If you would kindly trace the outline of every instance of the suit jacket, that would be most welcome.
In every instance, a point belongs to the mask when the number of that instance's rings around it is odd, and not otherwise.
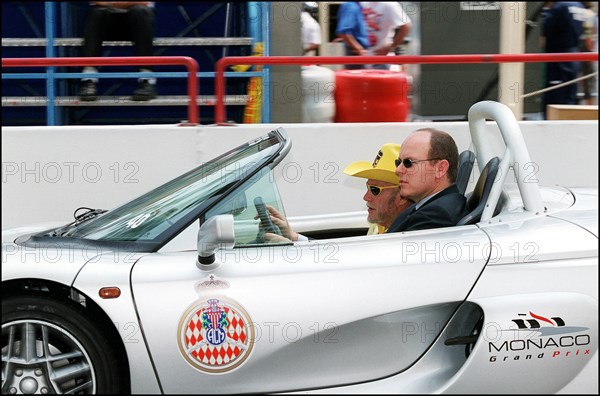
[[[460,193],[456,185],[452,185],[441,191],[426,202],[417,210],[415,204],[409,207],[397,217],[386,233],[416,230],[438,228],[454,226],[468,213],[466,206],[466,197]]]

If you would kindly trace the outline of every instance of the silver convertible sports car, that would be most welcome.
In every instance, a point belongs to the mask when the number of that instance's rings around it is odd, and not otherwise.
[[[520,129],[509,108],[494,102],[479,102],[468,111],[472,145],[461,157],[459,183],[475,163],[476,180],[466,192],[470,213],[454,227],[367,236],[366,214],[362,212],[289,218],[293,228],[307,236],[308,241],[273,244],[264,239],[264,231],[279,232],[265,213],[265,204],[285,212],[272,172],[292,148],[284,128],[272,130],[111,211],[83,208],[75,212],[75,221],[53,228],[3,230],[2,265],[2,393],[270,393],[274,392],[413,393],[547,393],[576,391],[598,392],[598,188],[541,187],[523,168],[532,163]]]

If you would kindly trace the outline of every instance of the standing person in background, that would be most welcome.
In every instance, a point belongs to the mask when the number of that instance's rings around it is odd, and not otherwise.
[[[412,26],[411,20],[398,2],[361,2],[363,13],[367,28],[370,44],[369,53],[372,55],[394,55],[394,49],[404,43],[405,38],[407,38]],[[377,69],[390,69],[391,65],[387,64],[375,64],[370,67]]]
[[[583,33],[583,24],[585,9],[581,2],[547,2],[542,12],[541,37],[541,47],[548,53],[556,53],[579,52],[580,46],[580,40]],[[552,87],[572,80],[578,77],[581,62],[548,62],[546,64],[545,87]],[[544,118],[546,118],[547,104],[578,104],[577,96],[578,84],[572,83],[563,87],[545,92],[542,101]]]
[[[315,2],[305,2],[303,5],[303,11],[301,15],[301,36],[303,51],[303,55],[310,56],[317,55],[317,51],[322,42],[321,29],[319,24],[314,16],[318,9],[318,4]]]
[[[592,31],[594,39],[592,45],[592,52],[598,52],[598,16],[597,12],[592,21]],[[593,78],[595,87],[596,95],[598,95],[598,77],[597,75]],[[593,62],[593,71],[597,73],[598,71],[598,62]],[[598,99],[596,96],[596,101],[592,100],[592,104],[598,104]]]
[[[360,56],[369,55],[368,49],[369,43],[367,31],[361,4],[358,2],[343,2],[338,10],[336,31],[337,39],[345,43],[345,55],[358,55]],[[360,69],[365,68],[365,65],[345,65],[346,69]]]
[[[580,52],[597,52],[597,23],[598,19],[597,12],[597,3],[587,2],[583,2],[586,9],[583,22],[583,34],[580,43]],[[597,95],[597,76],[582,80],[582,84],[584,93],[584,104],[591,105],[597,103],[591,95],[595,85]],[[597,62],[587,61],[581,62],[581,74],[585,76],[597,71]]]
[[[117,40],[132,40],[135,47],[135,56],[152,56],[155,24],[154,2],[135,1],[129,2],[107,1],[109,2],[91,2],[87,13],[84,32],[83,57],[102,57],[102,41]],[[140,78],[131,99],[135,101],[146,101],[156,98],[156,78]],[[97,86],[98,78],[82,78],[79,94],[81,101],[97,101]],[[83,69],[84,73],[97,73],[97,68],[88,66]],[[149,67],[140,67],[139,72],[152,72]]]

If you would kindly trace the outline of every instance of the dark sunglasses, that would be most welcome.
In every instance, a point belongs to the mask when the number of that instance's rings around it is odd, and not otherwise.
[[[380,194],[381,190],[385,189],[394,188],[399,188],[399,187],[394,185],[390,186],[376,186],[368,184],[367,185],[367,186],[372,194],[375,196],[376,196]]]
[[[416,163],[427,161],[439,160],[442,158],[434,158],[421,160],[401,159],[399,159],[399,158],[395,160],[395,164],[398,168],[402,163],[406,169],[410,168]]]

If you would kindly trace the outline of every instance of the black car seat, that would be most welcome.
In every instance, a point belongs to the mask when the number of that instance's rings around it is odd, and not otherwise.
[[[473,151],[469,150],[466,150],[461,153],[459,157],[458,170],[457,178],[455,183],[459,190],[461,194],[465,194],[468,184],[474,163],[475,159],[475,155]]]
[[[471,194],[467,199],[467,204],[468,214],[461,219],[456,225],[476,224],[480,220],[483,212],[485,208],[493,185],[498,173],[500,161],[499,157],[493,157],[486,165],[482,171],[476,184],[475,188]]]

